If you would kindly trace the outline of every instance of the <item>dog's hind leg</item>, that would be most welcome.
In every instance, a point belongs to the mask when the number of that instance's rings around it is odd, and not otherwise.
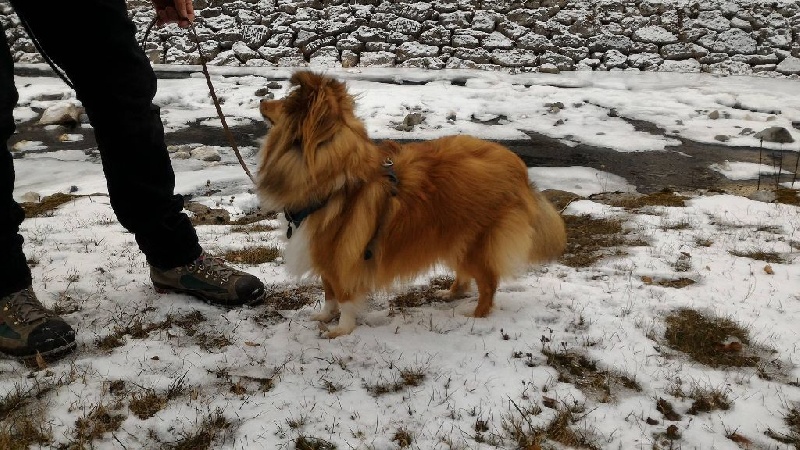
[[[478,303],[472,316],[481,318],[486,316],[491,312],[493,305],[495,293],[499,283],[497,275],[489,268],[482,268],[474,274],[479,294]]]
[[[334,294],[334,292],[329,282],[323,278],[322,282],[325,296],[325,301],[322,310],[311,315],[311,320],[323,323],[328,323],[334,319],[339,311],[339,304]]]
[[[455,300],[464,297],[470,288],[472,278],[468,276],[463,270],[457,270],[454,281],[453,282],[448,290],[440,290],[436,293],[438,297],[447,300]]]

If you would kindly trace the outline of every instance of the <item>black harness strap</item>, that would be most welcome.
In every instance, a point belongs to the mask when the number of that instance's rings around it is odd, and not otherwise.
[[[297,211],[291,211],[287,209],[284,209],[284,215],[289,223],[287,231],[287,239],[291,239],[293,232],[293,228],[297,229],[305,219],[313,213],[324,207],[327,203],[327,199],[323,202],[317,203]]]
[[[289,223],[287,231],[287,239],[291,239],[294,229],[298,229],[305,219],[315,212],[321,209],[327,204],[326,200],[295,211],[284,209],[284,215]],[[387,158],[382,164],[384,172],[390,183],[390,193],[392,197],[397,196],[399,181],[391,159]],[[374,254],[372,249],[377,236],[381,228],[382,220],[367,246],[364,253],[364,260],[369,260],[373,258]]]

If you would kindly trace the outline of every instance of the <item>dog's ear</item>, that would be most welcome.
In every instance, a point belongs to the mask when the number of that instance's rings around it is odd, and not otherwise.
[[[298,71],[293,74],[290,80],[291,84],[299,87],[287,98],[284,111],[291,119],[295,125],[296,134],[308,162],[313,162],[316,150],[320,145],[334,136],[341,126],[342,116],[342,101],[345,101],[346,89],[343,83],[327,77],[307,71]]]

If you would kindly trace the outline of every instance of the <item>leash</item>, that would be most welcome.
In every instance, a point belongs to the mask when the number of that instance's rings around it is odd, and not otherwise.
[[[190,22],[190,30],[198,50],[202,67],[202,71],[206,79],[210,94],[221,122],[227,138],[240,164],[251,181],[255,184],[255,179],[247,167],[235,141],[233,135],[228,126],[212,83],[206,62],[206,58],[202,51],[199,38],[196,32],[193,22]],[[71,89],[75,90],[75,86],[59,66],[57,66],[41,45],[33,32],[24,17],[19,16],[20,22],[37,50],[51,68]],[[157,20],[155,17],[147,27],[139,46],[143,49],[145,42]]]
[[[203,73],[205,77],[209,91],[211,97],[227,138],[240,164],[251,181],[255,184],[255,179],[247,167],[235,141],[234,137],[228,126],[215,91],[206,62],[206,58],[202,50],[198,36],[193,22],[190,22],[189,27],[198,51]],[[158,19],[154,17],[146,29],[139,46],[143,48],[147,39],[149,34]]]
[[[17,14],[20,22],[26,32],[37,50],[46,62],[51,68],[70,88],[75,89],[73,84],[67,76],[52,60],[41,45],[23,15]]]

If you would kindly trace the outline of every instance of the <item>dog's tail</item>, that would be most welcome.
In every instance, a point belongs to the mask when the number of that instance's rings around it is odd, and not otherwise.
[[[531,220],[532,238],[531,252],[529,256],[532,263],[542,263],[554,260],[564,253],[566,246],[566,231],[564,221],[560,214],[552,203],[536,188],[532,186],[532,196],[529,203],[529,216]]]

